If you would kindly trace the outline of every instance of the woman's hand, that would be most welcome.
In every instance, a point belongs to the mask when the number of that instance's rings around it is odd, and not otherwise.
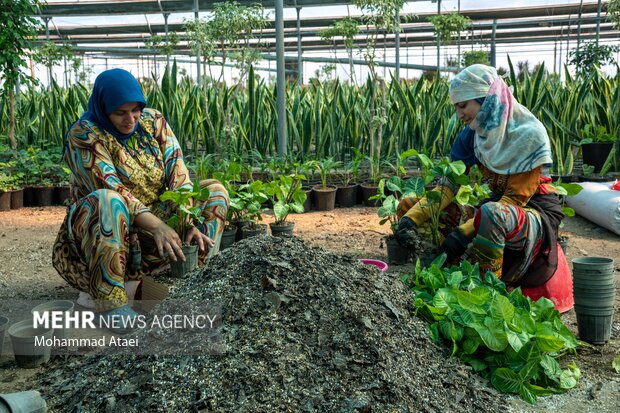
[[[133,223],[140,228],[148,232],[152,235],[159,254],[161,258],[165,258],[166,253],[171,261],[179,261],[177,260],[185,261],[185,257],[181,249],[182,245],[181,239],[174,229],[170,227],[164,222],[153,214],[149,212],[145,212],[136,216]]]
[[[199,247],[201,253],[204,253],[206,251],[206,247],[212,248],[214,245],[214,241],[204,234],[194,226],[191,226],[188,230],[186,236],[185,243],[190,244],[194,239]]]

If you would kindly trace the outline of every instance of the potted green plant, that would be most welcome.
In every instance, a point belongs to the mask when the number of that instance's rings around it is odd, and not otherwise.
[[[306,194],[301,188],[301,182],[304,176],[296,174],[286,175],[280,175],[278,179],[271,182],[267,185],[267,193],[272,197],[273,203],[273,210],[276,221],[270,224],[272,235],[281,237],[286,236],[292,236],[294,228],[294,222],[287,221],[287,217],[291,211],[299,213],[304,213],[304,203],[306,199]]]
[[[234,183],[240,181],[243,167],[242,163],[235,161],[230,161],[221,170],[213,172],[214,179],[218,180],[227,190],[229,198],[229,206],[227,213],[226,220],[220,243],[220,251],[229,247],[237,240],[241,238],[241,232],[237,227],[236,222],[240,222],[240,217],[241,207],[237,193],[237,188]]]
[[[13,177],[8,175],[4,173],[0,173],[0,211],[7,211],[11,209],[11,192],[13,189],[13,184],[14,180]]]
[[[580,182],[605,182],[611,180],[604,175],[595,175],[595,166],[584,163],[582,166],[582,174],[577,177]]]
[[[360,151],[353,147],[354,155],[350,161],[346,163],[345,167],[340,176],[340,183],[337,187],[336,202],[340,207],[351,207],[357,204],[359,188],[359,175],[361,164],[364,158]]]
[[[200,183],[196,181],[191,190],[186,188],[177,188],[173,190],[168,190],[159,196],[160,201],[171,203],[174,208],[174,214],[165,222],[177,232],[183,243],[182,250],[186,260],[184,261],[179,260],[170,262],[172,275],[176,277],[183,277],[186,273],[191,271],[196,268],[198,260],[198,246],[185,244],[187,232],[195,222],[202,223],[204,219],[201,208],[193,204],[193,202],[200,201],[207,201],[209,197],[209,190],[206,188],[201,188]]]
[[[336,194],[337,188],[332,185],[328,185],[328,174],[341,165],[341,162],[335,161],[333,157],[329,157],[322,160],[316,161],[315,166],[319,173],[321,178],[321,184],[313,186],[313,190],[315,195],[315,201],[317,210],[322,211],[326,211],[333,210],[335,207]]]
[[[611,133],[603,126],[596,127],[591,124],[586,124],[580,133],[581,137],[580,145],[582,151],[583,163],[594,166],[593,173],[599,173],[602,169],[613,148],[614,142],[616,142],[617,138],[616,134]]]
[[[385,237],[385,242],[387,249],[388,263],[393,264],[403,264],[407,262],[410,256],[410,251],[396,240],[395,235],[398,229],[399,218],[397,213],[400,200],[399,194],[403,194],[404,197],[416,196],[423,186],[418,183],[419,178],[411,179],[405,181],[401,178],[397,176],[392,176],[388,180],[382,179],[379,181],[377,194],[370,199],[380,201],[380,205],[377,210],[377,214],[380,219],[379,224],[383,225],[389,222],[391,234]],[[392,192],[392,194],[386,195],[386,189]]]
[[[266,233],[266,225],[257,223],[262,220],[262,213],[264,209],[262,205],[268,200],[268,196],[265,191],[265,185],[260,179],[247,184],[241,185],[237,191],[239,212],[238,217],[241,222],[247,222],[247,225],[241,225],[241,237],[242,239]]]

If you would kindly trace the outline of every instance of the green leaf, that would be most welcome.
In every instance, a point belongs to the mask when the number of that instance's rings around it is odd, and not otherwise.
[[[494,351],[503,351],[508,346],[508,342],[506,334],[504,330],[503,322],[497,321],[489,317],[484,319],[484,327],[473,326],[474,327],[487,347]]]
[[[497,294],[496,294],[491,301],[491,305],[489,311],[492,318],[497,321],[502,321],[511,322],[514,316],[514,308],[507,297]]]
[[[520,375],[507,368],[498,368],[493,373],[491,377],[491,382],[499,391],[507,393],[517,393],[526,401],[532,404],[536,403],[537,398],[533,391],[528,387],[526,382],[522,379]]]
[[[458,303],[465,309],[474,313],[479,314],[485,314],[488,312],[482,307],[484,303],[485,304],[490,296],[490,294],[487,289],[482,288],[480,289],[475,289],[470,292],[464,291],[458,291],[457,296]]]
[[[563,370],[560,376],[560,387],[563,389],[570,389],[575,387],[577,383],[581,376],[580,369],[576,367],[573,362],[573,364],[569,365],[567,369]]]
[[[614,370],[618,373],[620,373],[620,355],[616,355],[618,356],[615,356],[612,362],[612,366]]]

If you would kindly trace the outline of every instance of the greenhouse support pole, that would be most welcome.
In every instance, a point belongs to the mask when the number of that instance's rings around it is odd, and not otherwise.
[[[278,155],[283,158],[286,154],[287,150],[287,139],[286,132],[287,128],[286,124],[285,97],[286,95],[285,80],[284,39],[283,8],[283,0],[276,0],[275,5],[276,44],[277,72],[277,116],[278,124],[277,128],[278,134]]]
[[[298,60],[297,64],[298,76],[298,81],[300,85],[303,85],[303,66],[302,53],[301,32],[301,28],[300,15],[301,7],[296,7],[296,15],[297,21],[296,19],[297,31],[297,46]]]
[[[583,6],[583,0],[581,0],[580,3],[579,11],[578,16],[578,21],[577,40],[577,49],[579,49],[580,48],[581,38],[582,10]]]
[[[600,31],[601,16],[602,4],[602,0],[598,0],[597,12],[597,16],[596,35],[596,43],[597,47],[599,45]]]
[[[197,83],[199,86],[202,82],[201,81],[201,53],[199,48],[196,58],[197,79]],[[194,0],[194,17],[197,22],[199,19],[199,0]]]
[[[491,44],[490,57],[490,65],[494,67],[496,67],[496,35],[497,23],[497,19],[493,19],[492,34]]]
[[[395,77],[398,82],[400,79],[400,20],[399,13],[397,10],[395,18],[395,65],[396,63],[395,70]]]
[[[168,22],[168,18],[170,14],[169,12],[165,12],[167,13],[163,13],[165,34],[166,44],[167,48],[169,45],[169,33]],[[168,71],[169,69],[169,65],[170,55],[166,53],[166,67]]]
[[[437,75],[440,76],[440,39],[438,35],[437,38]],[[441,0],[437,0],[437,14],[440,15],[441,13]]]
[[[51,18],[50,17],[46,17],[44,18],[46,29],[46,41],[49,41],[49,22]],[[52,72],[52,70],[51,65],[47,65],[48,85],[49,86],[51,86]]]

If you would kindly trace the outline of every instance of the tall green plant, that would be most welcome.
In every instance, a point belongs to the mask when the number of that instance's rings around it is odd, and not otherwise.
[[[42,23],[34,17],[38,14],[38,8],[41,4],[39,0],[13,0],[10,6],[0,8],[0,21],[4,22],[0,39],[0,77],[3,81],[5,93],[9,96],[9,120],[8,137],[12,148],[17,149],[17,142],[15,138],[15,88],[18,83],[30,81],[34,83],[36,79],[29,79],[22,73],[22,68],[27,68],[26,57],[29,51],[33,49],[33,42]]]

